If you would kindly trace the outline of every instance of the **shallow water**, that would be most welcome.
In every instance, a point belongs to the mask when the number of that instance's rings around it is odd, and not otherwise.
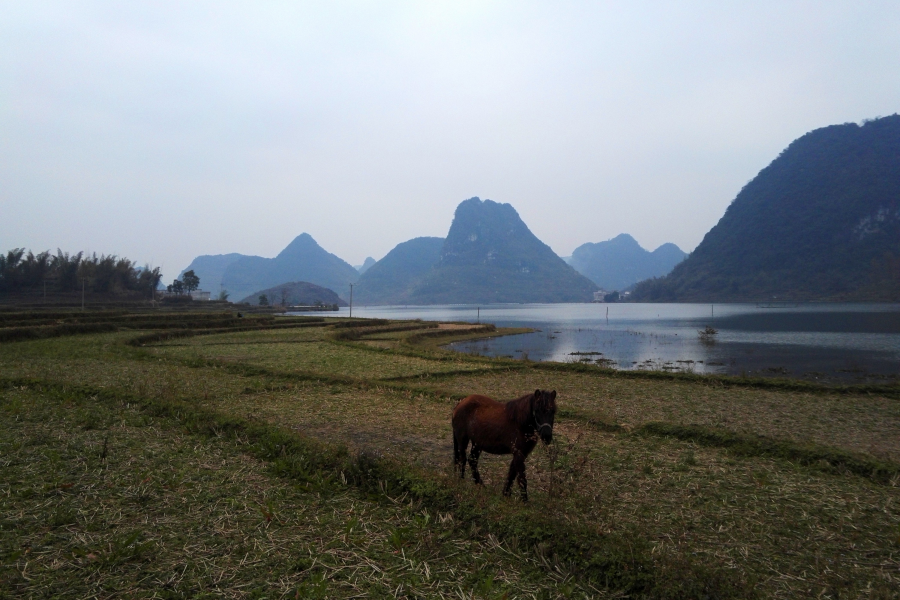
[[[494,323],[502,327],[531,327],[535,333],[455,343],[447,346],[459,351],[544,361],[587,362],[623,369],[646,369],[713,373],[800,377],[809,379],[849,381],[900,381],[900,304],[821,304],[781,305],[731,304],[621,304],[511,304],[482,306],[450,305],[394,307],[354,307],[353,316],[376,318],[442,320]],[[698,332],[710,325],[718,333],[702,337]],[[348,316],[347,308],[328,316]]]

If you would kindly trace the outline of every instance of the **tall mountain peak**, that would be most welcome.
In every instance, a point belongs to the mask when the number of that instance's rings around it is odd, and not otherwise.
[[[430,272],[413,286],[407,295],[410,303],[565,302],[590,301],[596,286],[569,266],[533,234],[511,205],[473,197],[459,204],[449,231],[441,249],[438,262]]]
[[[516,210],[509,204],[503,204],[488,200],[481,201],[477,196],[462,202],[457,208],[440,257],[440,266],[469,265],[492,265],[500,267],[515,268],[528,267],[526,258],[529,253],[523,250],[535,250],[545,257],[555,256],[550,248],[538,240],[521,219]]]
[[[315,240],[310,234],[304,232],[296,237],[275,257],[278,258],[301,254],[308,252],[326,252]]]

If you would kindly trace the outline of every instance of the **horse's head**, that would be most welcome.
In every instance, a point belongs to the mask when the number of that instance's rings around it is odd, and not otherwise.
[[[532,407],[532,412],[537,431],[542,441],[549,444],[552,440],[552,434],[554,421],[557,408],[555,403],[556,391],[549,391],[537,389],[534,393]]]

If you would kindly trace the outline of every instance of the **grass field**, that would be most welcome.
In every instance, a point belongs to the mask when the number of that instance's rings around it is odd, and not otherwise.
[[[0,343],[0,594],[12,597],[195,597],[413,597],[505,598],[662,597],[900,598],[900,388],[831,388],[795,383],[649,373],[625,374],[598,367],[536,363],[453,354],[437,347],[455,338],[502,333],[412,322],[280,319],[252,324],[219,318],[172,331],[171,316],[154,338],[154,320],[144,315],[138,328],[118,314],[114,330],[36,339],[14,319],[20,340]],[[538,388],[558,389],[560,412],[552,446],[539,446],[528,460],[530,504],[499,496],[509,458],[482,455],[484,489],[458,480],[451,471],[450,413],[458,398],[477,392],[508,400]]]

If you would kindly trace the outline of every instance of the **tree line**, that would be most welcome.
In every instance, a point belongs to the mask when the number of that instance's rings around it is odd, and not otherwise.
[[[82,291],[113,295],[140,292],[149,296],[157,287],[162,277],[159,268],[138,267],[136,263],[126,258],[113,255],[85,255],[84,251],[73,254],[65,253],[58,249],[55,256],[48,251],[35,254],[22,248],[15,248],[0,256],[0,293],[35,293],[43,290],[54,293]]]
[[[189,295],[195,290],[199,289],[200,280],[193,270],[189,270],[183,274],[182,279],[174,279],[172,284],[167,286],[167,292],[179,295]]]

